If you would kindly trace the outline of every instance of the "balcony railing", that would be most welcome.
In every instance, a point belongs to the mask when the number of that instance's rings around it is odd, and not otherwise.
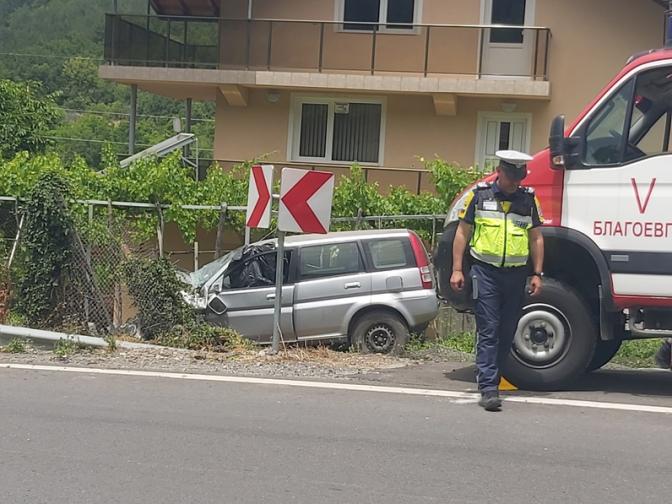
[[[548,81],[548,64],[551,33],[547,27],[504,27],[500,25],[391,25],[382,24],[320,21],[178,17],[107,14],[106,19],[105,44],[105,58],[108,64],[158,67],[357,73],[376,75],[397,74],[474,76],[503,75]]]

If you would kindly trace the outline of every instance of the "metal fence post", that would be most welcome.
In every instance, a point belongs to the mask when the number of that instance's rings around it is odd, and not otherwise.
[[[284,264],[284,251],[285,233],[282,231],[278,231],[278,241],[276,249],[276,283],[275,288],[274,311],[273,333],[272,340],[272,353],[276,354],[279,349],[279,344],[281,333],[281,321],[283,276]]]
[[[92,259],[92,253],[91,240],[87,238],[86,254],[85,259],[87,263],[89,270],[91,269]],[[90,311],[89,300],[86,296],[84,300],[84,306],[85,320],[88,324],[90,321]],[[88,206],[88,218],[89,228],[91,228],[93,221],[94,207],[90,203]]]
[[[157,236],[159,257],[164,257],[164,221],[163,212],[160,204],[157,204],[158,215],[157,228]]]

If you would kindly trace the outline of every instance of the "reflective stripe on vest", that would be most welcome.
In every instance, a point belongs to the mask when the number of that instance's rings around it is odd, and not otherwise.
[[[515,267],[527,265],[529,252],[529,239],[528,232],[532,225],[532,217],[513,213],[506,213],[501,210],[484,210],[477,206],[475,213],[474,230],[470,244],[471,248],[470,254],[478,260],[499,267]]]

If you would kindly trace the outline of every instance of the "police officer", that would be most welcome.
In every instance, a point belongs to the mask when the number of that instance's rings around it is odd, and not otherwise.
[[[514,151],[498,151],[497,179],[493,182],[480,184],[469,194],[459,215],[460,220],[453,246],[453,272],[451,278],[451,287],[458,292],[464,288],[463,260],[465,249],[469,242],[472,262],[471,273],[477,332],[476,362],[478,386],[481,393],[479,405],[488,411],[496,411],[502,408],[498,390],[500,379],[500,367],[510,351],[523,306],[526,282],[529,275],[528,256],[531,260],[532,274],[528,291],[533,297],[539,293],[542,285],[544,248],[543,237],[539,228],[543,222],[539,202],[532,189],[519,186],[528,173],[526,163],[532,159],[529,155]]]

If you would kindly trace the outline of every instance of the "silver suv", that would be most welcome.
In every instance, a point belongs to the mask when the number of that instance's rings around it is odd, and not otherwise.
[[[377,231],[334,232],[324,235],[291,236],[286,239],[285,268],[282,298],[281,332],[285,342],[320,340],[347,340],[355,347],[367,352],[391,353],[400,350],[413,332],[421,333],[438,313],[438,302],[434,287],[433,274],[426,250],[419,237],[410,230],[383,230]],[[233,251],[185,277],[195,288],[196,295],[187,297],[192,305],[205,311],[206,319],[214,324],[230,327],[258,342],[265,343],[271,340],[275,289],[275,239],[252,244]]]

